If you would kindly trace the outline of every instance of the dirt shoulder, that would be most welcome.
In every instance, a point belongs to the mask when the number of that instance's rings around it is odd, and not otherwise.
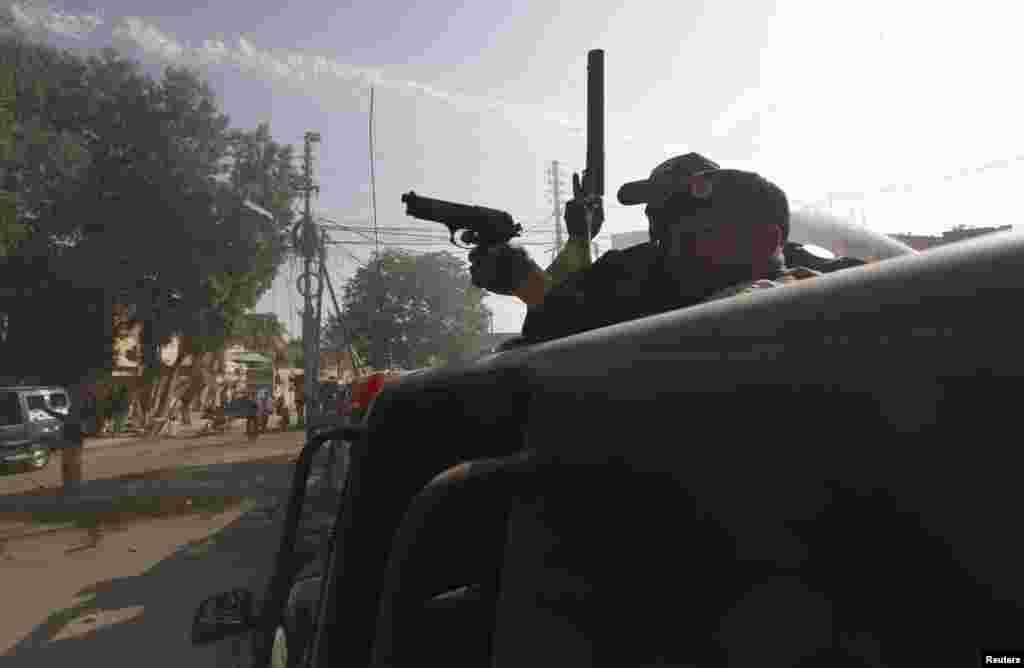
[[[253,460],[180,468],[176,471],[133,473],[124,479],[94,480],[90,484],[140,485],[142,493],[97,499],[97,505],[52,506],[0,511],[0,584],[6,601],[19,601],[17,606],[5,606],[5,624],[0,627],[0,653],[6,666],[64,665],[126,665],[211,667],[223,664],[225,645],[193,648],[187,638],[196,606],[204,597],[235,587],[248,587],[262,597],[279,548],[286,495],[294,472],[294,453]],[[314,545],[324,528],[324,516],[305,517],[303,545]],[[314,464],[311,493],[322,487],[325,472],[322,458]],[[161,483],[178,486],[163,494],[149,494]],[[195,488],[196,480],[216,483],[215,487]],[[235,494],[210,494],[231,489]]]
[[[20,601],[15,610],[8,606],[0,642],[3,664],[12,666],[83,665],[216,666],[216,648],[192,648],[187,638],[195,608],[205,596],[234,587],[259,587],[272,567],[281,524],[274,521],[274,508],[241,504],[211,516],[183,515],[152,519],[117,528],[71,529],[3,541],[1,584],[7,601]]]

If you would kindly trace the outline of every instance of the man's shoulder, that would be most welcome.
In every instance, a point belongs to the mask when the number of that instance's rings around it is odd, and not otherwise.
[[[657,247],[650,243],[645,243],[623,249],[615,249],[607,251],[593,265],[590,272],[594,280],[599,282],[608,281],[617,282],[643,280],[649,277],[657,262]]]
[[[550,292],[544,301],[553,301],[551,297],[571,297],[575,300],[581,299],[583,294],[597,291],[606,294],[615,294],[615,290],[609,291],[612,285],[624,287],[628,284],[643,280],[649,275],[655,259],[654,251],[655,247],[651,244],[641,244],[625,249],[615,249],[607,251],[588,268],[569,276],[565,281]]]
[[[606,252],[595,262],[595,266],[599,265],[620,266],[626,265],[647,264],[652,263],[655,259],[656,246],[651,242],[646,242],[622,249],[612,249]]]
[[[591,267],[572,276],[551,291],[540,305],[529,310],[523,328],[523,337],[533,340],[546,340],[593,329],[657,312],[662,297],[657,273],[652,271],[656,266],[656,247],[652,244],[641,244],[626,249],[606,251]]]

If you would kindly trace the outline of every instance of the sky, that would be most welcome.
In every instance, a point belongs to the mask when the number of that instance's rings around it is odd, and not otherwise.
[[[370,97],[373,88],[373,167],[378,225],[411,229],[437,243],[407,249],[465,252],[447,245],[444,227],[406,217],[399,195],[406,192],[507,210],[528,230],[522,241],[541,266],[546,266],[554,233],[547,175],[554,159],[563,165],[563,192],[585,160],[586,51],[597,47],[606,51],[607,220],[597,242],[604,251],[610,234],[647,228],[641,209],[618,205],[614,194],[623,182],[645,177],[654,166],[670,156],[696,150],[726,166],[757,171],[783,186],[795,208],[818,204],[884,233],[938,234],[954,226],[1018,225],[1021,212],[1017,181],[1024,176],[1024,94],[1017,82],[1024,49],[1016,33],[1024,11],[1006,0],[976,0],[970,3],[865,0],[857,3],[816,0],[617,1],[509,0],[500,3],[436,0],[427,3],[251,0],[215,3],[145,0],[73,0],[57,3],[0,0],[41,40],[63,48],[87,50],[113,46],[144,65],[157,78],[167,63],[191,64],[211,83],[234,127],[251,128],[266,120],[274,138],[301,148],[305,131],[320,131],[323,141],[315,147],[314,178],[322,188],[312,207],[319,218],[358,227],[372,224]],[[337,291],[374,249],[355,233],[333,231],[328,266]],[[301,334],[296,266],[291,265],[257,307],[280,314],[293,336]],[[511,297],[490,296],[495,332],[516,332],[521,326],[526,307]],[[391,247],[414,239],[385,233],[381,243]]]

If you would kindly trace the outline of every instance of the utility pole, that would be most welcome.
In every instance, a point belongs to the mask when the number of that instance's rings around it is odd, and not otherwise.
[[[319,348],[320,326],[318,320],[319,308],[314,308],[314,297],[319,301],[323,286],[319,267],[313,267],[320,259],[320,238],[312,218],[310,197],[313,191],[319,191],[319,187],[312,182],[312,144],[320,142],[320,134],[316,132],[306,132],[304,138],[304,167],[302,180],[295,188],[304,194],[304,214],[301,223],[301,235],[296,235],[301,241],[301,248],[304,259],[304,272],[299,281],[299,290],[304,299],[303,324],[303,340],[305,367],[304,371],[305,419],[307,438],[311,437],[314,424],[319,416],[317,391],[319,387]]]
[[[553,204],[553,208],[552,213],[555,233],[554,248],[552,253],[555,257],[561,250],[563,245],[562,226],[562,203],[561,196],[563,184],[560,168],[560,162],[556,160],[551,163],[550,171],[547,176],[547,182],[552,188],[550,194]]]
[[[554,205],[553,212],[555,235],[555,253],[560,252],[562,246],[561,223],[560,225],[561,214],[559,162],[557,160],[552,162],[551,180],[553,191],[553,203]]]

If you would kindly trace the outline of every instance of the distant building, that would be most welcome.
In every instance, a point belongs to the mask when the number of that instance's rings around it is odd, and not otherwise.
[[[343,384],[350,383],[357,375],[357,366],[361,372],[366,365],[353,360],[351,353],[347,350],[320,350],[320,381],[327,381],[333,376],[337,381]]]
[[[620,250],[641,244],[649,241],[649,233],[646,229],[637,231],[610,235],[612,248],[614,250]]]
[[[941,236],[935,236],[904,234],[891,234],[888,235],[910,246],[916,250],[921,251],[951,243],[1002,231],[1010,231],[1014,228],[1011,224],[998,227],[985,227],[969,228],[965,226],[959,226],[950,230],[943,232]]]
[[[1012,224],[998,227],[984,227],[970,228],[962,226],[943,232],[941,236],[936,236],[905,234],[888,234],[888,236],[909,246],[918,251],[992,233],[1013,230]],[[645,230],[611,235],[612,249],[619,250],[631,247],[649,241],[649,233]],[[839,241],[827,245],[818,241],[819,245],[828,246],[830,250],[838,255],[844,255],[851,254],[855,256],[865,255],[862,248],[850,248],[849,244]],[[795,241],[812,243],[815,241],[796,238]],[[794,215],[795,223],[801,222]],[[795,225],[795,229],[799,230],[799,225]],[[800,237],[795,232],[793,237]]]
[[[478,355],[486,355],[492,353],[496,347],[507,341],[520,336],[520,333],[488,333],[481,336],[481,343]]]

